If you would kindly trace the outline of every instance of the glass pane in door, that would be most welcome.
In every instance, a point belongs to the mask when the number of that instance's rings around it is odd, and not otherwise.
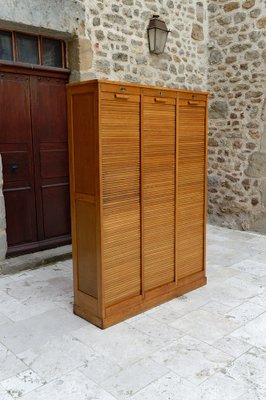
[[[0,59],[3,60],[13,61],[12,38],[12,32],[0,31]]]
[[[62,67],[62,50],[61,41],[59,40],[51,39],[47,38],[43,38],[42,40],[43,58],[43,65],[57,67]]]
[[[39,64],[38,40],[39,39],[35,36],[27,35],[18,33],[16,34],[16,38],[18,57],[18,61],[21,62],[35,64]]]

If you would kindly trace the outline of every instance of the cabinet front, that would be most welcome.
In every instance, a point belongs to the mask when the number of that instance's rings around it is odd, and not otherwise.
[[[109,306],[141,294],[141,262],[140,229],[140,95],[110,92],[101,92],[100,130],[102,181],[102,202],[103,268],[105,305]]]
[[[175,281],[175,197],[176,167],[176,98],[161,97],[152,91],[150,96],[144,95],[143,99],[142,122],[142,179],[143,247],[144,285],[144,290],[147,291]]]

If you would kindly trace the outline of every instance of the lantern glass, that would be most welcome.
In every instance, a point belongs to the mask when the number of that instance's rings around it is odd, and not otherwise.
[[[149,28],[148,33],[149,44],[150,52],[154,53],[153,52],[155,51],[155,47],[156,39],[155,41],[156,33],[156,29],[154,28],[150,29]]]
[[[160,30],[162,29],[157,29],[156,35],[155,52],[156,54],[160,54],[164,52],[165,47],[168,34],[168,32],[166,31]]]

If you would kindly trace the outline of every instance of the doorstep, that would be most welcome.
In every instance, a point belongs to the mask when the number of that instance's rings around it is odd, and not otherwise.
[[[67,259],[70,259],[72,256],[72,245],[66,245],[51,249],[23,255],[6,259],[0,262],[0,275],[12,274],[28,269],[34,269],[48,264],[53,263]]]

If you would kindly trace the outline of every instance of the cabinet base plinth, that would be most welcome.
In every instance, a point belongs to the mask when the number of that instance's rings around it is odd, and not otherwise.
[[[96,316],[91,314],[87,309],[76,304],[74,306],[74,313],[84,319],[102,329],[107,328],[115,324],[123,321],[136,315],[175,298],[183,295],[187,293],[203,286],[207,284],[207,277],[202,277],[202,278],[182,286],[177,286],[170,291],[166,288],[164,293],[162,293],[160,297],[152,297],[151,293],[147,300],[144,296],[141,304],[139,301],[135,304],[131,305],[128,307],[126,306],[127,302],[121,303],[120,305],[116,305],[116,311],[113,315],[109,307],[108,317],[104,318],[100,318]]]

